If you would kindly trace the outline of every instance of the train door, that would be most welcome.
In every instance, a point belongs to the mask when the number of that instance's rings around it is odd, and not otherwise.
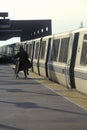
[[[35,41],[32,41],[32,44],[31,49],[32,47],[31,57],[32,69],[32,73],[34,71],[33,66],[33,64],[34,52]]]
[[[74,33],[74,37],[73,41],[72,52],[70,65],[69,72],[70,79],[70,83],[69,83],[71,87],[71,88],[75,88],[75,83],[74,74],[74,70],[76,58],[77,49],[79,37],[79,32],[75,32],[77,33]],[[72,31],[72,33],[73,33],[73,32]]]
[[[67,35],[62,36],[60,40],[60,44],[61,42],[60,47],[60,48],[58,60],[58,68],[59,70],[58,75],[58,79],[59,83],[65,85],[63,86],[68,86],[69,78],[69,72],[68,74],[69,70],[68,61],[69,49],[70,45],[69,47],[70,43],[70,37],[67,33]]]
[[[32,69],[31,69],[33,72],[33,61],[34,49],[34,42],[35,41],[31,40],[27,42],[27,47],[28,57],[32,64]]]
[[[40,54],[39,61],[39,65],[40,75],[45,76],[43,77],[48,77],[47,67],[48,57],[50,47],[50,43],[51,39],[52,36],[47,36],[43,38],[41,43]]]
[[[57,60],[59,48],[60,40],[58,37],[58,35],[53,35],[50,42],[49,52],[48,57],[47,68],[48,78],[53,81],[56,82],[58,82],[57,73]]]
[[[74,33],[73,35],[70,31],[69,36],[69,44],[68,49],[67,60],[65,68],[65,73],[66,83],[67,87],[71,88],[70,77],[70,70],[71,58],[73,45]]]
[[[45,73],[45,54],[47,50],[46,40],[44,38],[41,43],[40,51],[39,62],[39,69],[40,75],[45,76],[46,76]]]
[[[78,45],[79,33],[75,31],[76,32],[71,32],[70,35],[70,41],[68,53],[67,63],[66,70],[66,78],[67,86],[70,88],[75,88],[75,83],[74,74],[74,70],[76,57],[77,47]]]
[[[39,58],[40,50],[40,46],[41,38],[39,38],[35,40],[34,54],[33,61],[33,69],[35,73],[40,74],[39,67]]]

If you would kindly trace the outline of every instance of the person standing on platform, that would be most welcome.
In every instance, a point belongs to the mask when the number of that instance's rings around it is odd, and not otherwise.
[[[16,78],[20,76],[18,76],[19,71],[23,71],[25,76],[25,80],[27,78],[28,70],[28,69],[30,65],[30,63],[28,59],[28,55],[26,51],[24,50],[22,44],[19,49],[19,52],[13,57],[15,58],[19,58],[19,61],[16,72]]]

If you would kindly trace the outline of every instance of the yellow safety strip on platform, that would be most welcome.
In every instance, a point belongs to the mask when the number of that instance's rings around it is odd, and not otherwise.
[[[46,85],[47,87],[54,91],[62,96],[63,96],[69,100],[70,101],[83,108],[87,110],[87,95],[79,92],[77,91],[75,90],[77,89],[71,89],[61,85],[57,83],[55,83],[41,76],[40,76],[37,74],[30,72],[30,76],[33,78],[34,78],[39,82],[42,84]]]

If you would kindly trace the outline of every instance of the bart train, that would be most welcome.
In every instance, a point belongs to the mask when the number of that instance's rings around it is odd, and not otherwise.
[[[22,42],[19,43],[22,44],[24,48],[28,53],[29,57],[29,59],[31,59],[33,65],[31,70],[39,75],[43,76],[53,81],[72,89],[73,88],[83,93],[87,94],[87,28],[80,28],[72,31],[61,33],[43,37],[32,40]],[[18,44],[16,43],[14,47],[18,47],[16,46],[20,44],[18,43]]]

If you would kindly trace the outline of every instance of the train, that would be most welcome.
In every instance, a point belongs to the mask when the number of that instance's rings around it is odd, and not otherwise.
[[[62,85],[66,87],[71,89],[75,89],[80,92],[86,94],[87,94],[87,28],[79,28],[74,30],[51,35],[42,37],[36,39],[28,40],[23,42],[17,43],[13,47],[17,48],[17,46],[22,45],[27,52],[30,60],[31,60],[32,64],[32,66],[31,71],[46,78],[48,78],[47,79]],[[14,52],[15,54],[15,51]]]

